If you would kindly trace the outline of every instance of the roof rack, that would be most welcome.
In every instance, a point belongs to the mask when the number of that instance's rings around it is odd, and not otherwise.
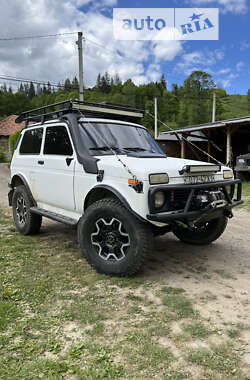
[[[100,103],[94,103],[76,100],[69,100],[57,103],[38,108],[21,113],[16,119],[15,122],[18,123],[25,122],[27,128],[29,122],[39,122],[43,123],[49,120],[61,118],[65,114],[73,112],[79,113],[79,116],[86,117],[95,117],[107,119],[115,119],[127,121],[131,121],[135,122],[140,119],[144,116],[144,111],[127,106],[107,103],[106,102]]]

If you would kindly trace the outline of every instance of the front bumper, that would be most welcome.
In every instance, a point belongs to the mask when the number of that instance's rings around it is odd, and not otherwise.
[[[232,216],[231,209],[243,203],[241,199],[242,193],[242,184],[240,180],[225,180],[211,183],[188,185],[168,185],[152,187],[149,191],[149,208],[150,212],[147,216],[147,220],[169,224],[178,222],[190,223],[199,220],[199,221],[211,219],[221,215]],[[159,212],[155,209],[153,201],[154,199],[154,194],[158,191],[174,191],[177,190],[188,190],[189,194],[186,201],[184,209],[175,211]],[[190,211],[191,203],[195,190],[212,190],[219,187],[223,192],[227,203],[222,206],[209,203],[205,208],[194,211]],[[237,187],[237,196],[235,200],[232,200],[225,188],[229,186]]]

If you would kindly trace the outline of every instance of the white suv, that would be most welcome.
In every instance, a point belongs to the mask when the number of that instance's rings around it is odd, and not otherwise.
[[[103,104],[97,104],[75,101],[69,101],[22,113],[16,121],[26,120],[26,124],[16,145],[11,164],[11,174],[9,202],[13,209],[13,217],[17,230],[24,234],[38,233],[41,226],[42,216],[72,225],[77,225],[80,246],[85,258],[98,272],[123,276],[134,274],[140,270],[152,248],[153,235],[157,235],[172,231],[180,240],[192,244],[207,244],[217,239],[225,230],[228,218],[232,217],[231,208],[241,203],[241,181],[233,179],[232,170],[226,167],[182,159],[167,157],[162,151],[145,128],[133,122],[144,115],[141,111],[125,107]],[[233,201],[234,186],[238,186],[237,199]]]

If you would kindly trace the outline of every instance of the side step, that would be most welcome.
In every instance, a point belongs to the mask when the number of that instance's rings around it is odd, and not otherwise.
[[[49,211],[36,207],[32,207],[31,206],[30,211],[34,213],[59,222],[73,226],[77,225],[78,221],[74,219]]]

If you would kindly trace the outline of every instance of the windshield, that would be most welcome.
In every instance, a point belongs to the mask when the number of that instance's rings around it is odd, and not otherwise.
[[[112,154],[110,148],[118,154],[127,154],[133,152],[148,152],[156,154],[164,155],[164,154],[147,130],[143,128],[134,126],[113,123],[109,123],[101,122],[103,123],[91,122],[82,122],[81,124],[80,132],[85,143],[88,148],[91,155],[108,155]]]

